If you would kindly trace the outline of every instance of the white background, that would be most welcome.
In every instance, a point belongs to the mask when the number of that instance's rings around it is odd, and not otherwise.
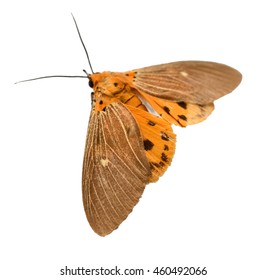
[[[1,259],[0,279],[106,279],[106,277],[80,276],[60,276],[60,269],[65,267],[110,268],[117,265],[121,268],[142,268],[152,270],[157,266],[207,266],[208,276],[187,277],[169,276],[159,277],[147,273],[141,277],[127,277],[131,279],[230,279],[266,279],[265,181],[265,95],[266,59],[265,28],[265,1],[198,1],[142,0],[32,1],[11,0],[1,3],[0,102],[0,171]],[[90,56],[94,71],[123,71],[156,64],[181,60],[209,60],[225,63],[241,71],[243,75],[243,82],[233,93],[216,102],[216,109],[206,122],[183,129],[177,127],[177,147],[174,161],[164,176],[155,184],[148,185],[141,200],[127,220],[112,234],[104,238],[97,236],[86,221],[81,198],[81,171],[86,132],[90,109],[90,90],[85,79],[51,79],[15,85],[15,81],[39,76],[56,74],[83,75],[82,68],[90,71],[71,16],[71,11],[75,16]]]

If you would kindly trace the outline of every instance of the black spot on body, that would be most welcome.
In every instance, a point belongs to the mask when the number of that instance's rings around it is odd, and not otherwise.
[[[169,149],[168,145],[164,145],[164,150],[166,151],[170,150]]]
[[[187,121],[187,117],[184,115],[178,115],[179,118],[185,121]]]
[[[163,107],[163,108],[166,113],[169,114],[170,114],[170,109],[166,106]]]
[[[117,81],[116,83],[115,81],[114,86],[117,87],[118,85]]]
[[[102,99],[101,101],[100,99],[99,104],[102,105],[103,103]]]
[[[106,111],[106,107],[105,107],[101,110],[105,112]]]
[[[169,161],[168,160],[168,158],[166,154],[164,153],[161,154],[161,159],[165,162]]]
[[[149,120],[148,123],[150,126],[155,126],[155,123],[154,122]]]
[[[127,73],[124,75],[129,76],[129,74]]]
[[[184,109],[187,109],[187,104],[183,101],[179,102],[177,102],[178,105]]]
[[[161,136],[162,140],[169,141],[169,137],[165,132],[161,132]]]
[[[94,93],[95,92],[91,92],[91,106],[94,107],[93,104],[95,102]]]
[[[149,139],[145,139],[143,142],[144,144],[144,149],[147,151],[152,149],[154,145],[154,143],[152,143]]]

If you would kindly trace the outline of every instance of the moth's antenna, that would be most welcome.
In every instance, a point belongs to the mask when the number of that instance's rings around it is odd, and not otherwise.
[[[89,65],[92,72],[93,75],[94,73],[94,72],[92,68],[88,53],[82,38],[80,32],[76,21],[72,13],[71,14],[72,16],[77,30],[79,37],[85,51]]]
[[[24,82],[32,81],[41,79],[50,78],[88,78],[89,74],[84,70],[83,70],[86,74],[86,76],[82,76],[74,75],[75,76],[67,75],[52,75],[39,77],[25,80],[19,81],[14,84],[16,84]],[[78,33],[79,37],[85,51],[88,61],[90,68],[92,72],[93,73],[94,73],[90,62],[89,56],[84,43],[81,36],[77,23],[72,13],[71,14],[72,16]]]
[[[50,76],[46,76],[34,78],[20,81],[14,83],[16,84],[24,82],[32,81],[41,79],[50,78],[59,78],[57,77],[62,78],[88,78],[88,76],[77,76],[61,75],[54,75]]]

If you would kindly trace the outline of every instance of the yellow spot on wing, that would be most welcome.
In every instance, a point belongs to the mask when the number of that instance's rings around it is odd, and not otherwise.
[[[180,73],[183,77],[187,77],[188,75],[188,73],[184,71],[181,71]]]
[[[109,160],[107,159],[101,159],[100,161],[103,167],[107,167],[109,162]]]

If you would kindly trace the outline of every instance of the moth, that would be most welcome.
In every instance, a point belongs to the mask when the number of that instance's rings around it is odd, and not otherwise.
[[[231,92],[239,85],[242,77],[238,71],[224,64],[204,61],[180,61],[137,69],[126,72],[108,72],[85,74],[89,81],[89,85],[93,90],[91,95],[92,105],[87,134],[83,164],[82,183],[83,204],[88,221],[94,231],[101,236],[106,236],[114,230],[125,220],[139,200],[147,184],[155,182],[162,176],[171,163],[175,152],[176,136],[172,129],[172,125],[183,127],[203,121],[213,112],[215,100]],[[89,63],[90,61],[76,22],[73,17],[81,41],[86,52]],[[53,75],[39,78],[54,77]]]

